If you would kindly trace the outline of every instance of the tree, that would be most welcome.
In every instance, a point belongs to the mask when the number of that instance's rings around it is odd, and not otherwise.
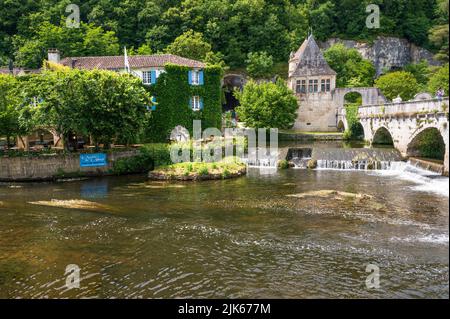
[[[372,86],[376,71],[373,65],[369,60],[363,59],[362,55],[355,49],[349,49],[341,43],[334,45],[324,52],[324,56],[331,68],[337,72],[337,78],[336,82],[337,87],[368,87]]]
[[[440,68],[431,76],[429,81],[428,84],[428,88],[429,92],[433,94],[434,93],[440,88],[444,89],[446,95],[448,96],[449,94],[449,65],[447,62],[447,64]]]
[[[269,76],[271,71],[273,67],[273,58],[264,51],[260,52],[252,52],[248,54],[248,58],[246,61],[247,67],[247,71],[250,76],[254,78],[263,78]]]
[[[203,34],[192,30],[189,30],[184,33],[175,39],[165,50],[168,53],[178,55],[183,57],[197,60],[204,61],[208,53],[211,52],[211,45],[203,39]]]
[[[0,136],[5,136],[7,140],[7,148],[11,142],[11,138],[18,136],[21,132],[18,123],[18,114],[16,110],[16,105],[18,102],[17,96],[13,93],[17,83],[16,79],[12,76],[8,75],[0,75],[0,92],[3,92],[0,96]]]
[[[379,88],[382,92],[388,99],[392,100],[398,96],[400,96],[404,101],[412,99],[414,95],[418,93],[419,89],[419,85],[414,75],[408,72],[402,71],[397,71],[386,74],[382,76],[375,81],[375,86]]]
[[[434,58],[444,62],[449,62],[449,0],[438,0],[438,7],[436,8],[437,18],[436,24],[429,32],[429,39],[430,41],[438,51]]]
[[[236,91],[235,94],[240,103],[236,110],[240,120],[246,123],[246,126],[254,128],[271,128],[288,129],[292,127],[296,119],[296,112],[298,108],[297,100],[293,92],[289,89],[284,81],[279,80],[275,83],[270,82],[259,84],[253,81],[249,81],[245,86],[242,92]]]
[[[423,60],[418,63],[414,64],[409,64],[404,67],[404,71],[411,73],[416,79],[419,85],[421,90],[425,89],[428,83],[430,77],[431,69],[427,61]]]

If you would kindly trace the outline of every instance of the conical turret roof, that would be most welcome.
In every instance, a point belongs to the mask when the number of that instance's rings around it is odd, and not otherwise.
[[[336,75],[336,73],[328,64],[315,40],[313,35],[310,35],[304,42],[292,58],[293,59],[297,60],[297,67],[291,76],[303,76],[326,75]]]

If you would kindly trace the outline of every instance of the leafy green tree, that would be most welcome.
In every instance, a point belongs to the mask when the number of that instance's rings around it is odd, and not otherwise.
[[[11,142],[11,138],[19,136],[22,132],[20,129],[18,121],[18,114],[16,110],[16,106],[18,102],[17,96],[13,93],[17,85],[17,80],[13,76],[7,75],[0,75],[0,92],[3,92],[0,96],[0,136],[5,136],[7,140],[7,147]]]
[[[434,94],[440,88],[442,88],[447,96],[449,95],[449,64],[447,63],[431,76],[429,81],[428,84],[428,89],[430,93]]]
[[[254,78],[263,78],[269,76],[273,67],[273,58],[264,51],[260,52],[252,52],[248,54],[248,59],[246,60],[247,66],[247,71],[250,76]]]
[[[119,43],[113,31],[105,31],[100,27],[89,24],[80,23],[80,28],[66,28],[63,21],[60,26],[54,25],[46,21],[40,25],[31,38],[26,38],[18,36],[14,37],[13,41],[16,49],[15,58],[17,65],[32,68],[39,68],[46,57],[48,48],[56,48],[60,50],[63,56],[109,55],[117,55],[119,52]]]
[[[258,84],[253,81],[249,81],[245,86],[242,92],[236,91],[235,94],[240,103],[236,110],[240,120],[246,123],[246,126],[254,128],[271,128],[288,129],[292,127],[296,119],[296,112],[298,108],[296,96],[293,93],[286,85],[285,81],[279,80],[275,83],[270,82]]]
[[[168,46],[165,51],[169,53],[192,59],[203,61],[211,50],[211,45],[204,40],[202,33],[191,31],[193,30],[189,30],[184,33],[175,39],[173,43]]]
[[[336,82],[337,87],[369,87],[373,85],[373,80],[375,76],[375,69],[373,65],[370,61],[363,59],[362,55],[355,49],[350,49],[339,43],[339,44],[334,45],[324,52],[324,56],[331,68],[337,72],[337,78]]]
[[[423,60],[418,63],[414,64],[409,64],[404,67],[404,71],[411,73],[416,79],[419,85],[421,90],[425,89],[428,83],[430,76],[431,72],[431,68],[426,60]]]
[[[391,100],[399,96],[405,101],[412,99],[414,95],[418,93],[420,87],[414,75],[408,72],[402,71],[397,71],[386,74],[382,76],[375,81],[375,86],[379,88],[386,97]]]
[[[436,9],[437,17],[436,25],[432,27],[429,33],[429,39],[430,41],[438,51],[434,58],[444,62],[449,62],[449,0],[438,0],[438,5]]]

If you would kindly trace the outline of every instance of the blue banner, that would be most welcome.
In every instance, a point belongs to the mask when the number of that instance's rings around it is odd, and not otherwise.
[[[107,154],[102,153],[98,153],[96,154],[80,154],[80,167],[98,167],[107,166]]]

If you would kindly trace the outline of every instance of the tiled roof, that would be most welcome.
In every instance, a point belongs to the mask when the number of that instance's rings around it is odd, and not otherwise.
[[[313,36],[311,35],[304,42],[296,53],[294,54],[293,59],[298,59],[297,66],[292,76],[325,75],[336,75],[336,73],[329,65],[325,59]]]
[[[91,57],[68,57],[61,60],[61,64],[72,68],[89,69],[105,69],[112,70],[125,68],[124,56],[95,56]],[[131,68],[163,67],[165,64],[170,63],[195,68],[204,68],[206,65],[202,62],[169,54],[162,54],[160,55],[136,56],[129,56],[128,58]]]

